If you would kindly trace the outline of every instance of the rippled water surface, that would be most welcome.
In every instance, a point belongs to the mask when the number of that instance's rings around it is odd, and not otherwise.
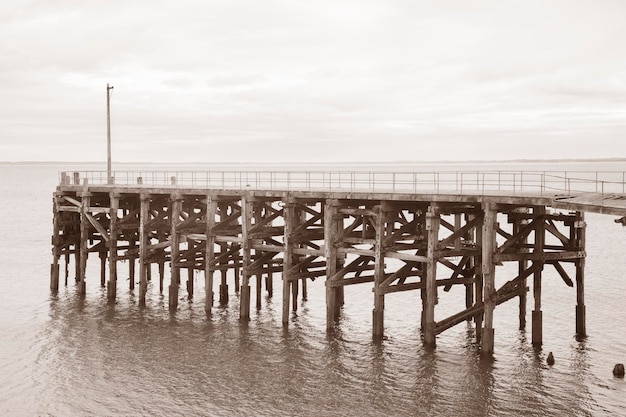
[[[544,270],[544,350],[535,351],[530,344],[530,329],[518,331],[516,300],[500,305],[495,312],[495,354],[493,360],[481,359],[476,347],[473,326],[463,323],[438,336],[436,350],[423,349],[419,327],[421,301],[416,291],[387,295],[384,326],[388,339],[378,344],[371,341],[372,292],[369,284],[346,288],[346,304],[335,333],[325,333],[324,280],[310,282],[308,300],[299,301],[298,311],[292,314],[288,329],[281,325],[281,296],[264,297],[261,310],[252,310],[250,323],[238,321],[238,295],[231,294],[228,307],[216,307],[209,317],[204,311],[203,275],[196,275],[196,300],[181,300],[178,311],[170,313],[166,300],[151,283],[146,308],[140,308],[121,272],[117,304],[109,305],[99,283],[98,257],[89,260],[87,298],[77,298],[73,279],[54,296],[49,293],[51,200],[58,172],[69,167],[0,165],[2,198],[0,209],[0,415],[27,416],[147,415],[152,416],[200,415],[405,416],[467,416],[626,415],[626,384],[612,376],[613,364],[626,361],[626,229],[614,223],[614,216],[588,214],[586,292],[588,338],[578,342],[574,337],[575,290],[564,285],[555,270]],[[436,313],[438,320],[458,310],[465,294],[456,290],[442,294]],[[551,368],[544,363],[548,352],[553,352],[557,362]],[[281,294],[280,279],[276,276],[274,293]],[[497,276],[507,276],[506,266],[497,268]],[[533,296],[529,297],[529,322]]]

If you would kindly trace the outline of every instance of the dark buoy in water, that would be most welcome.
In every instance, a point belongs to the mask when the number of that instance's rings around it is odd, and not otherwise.
[[[619,363],[614,366],[613,373],[614,376],[620,378],[624,378],[625,374],[625,371],[624,364]]]
[[[552,365],[556,362],[555,361],[552,351],[551,353],[550,351],[547,357],[546,361],[548,365]]]

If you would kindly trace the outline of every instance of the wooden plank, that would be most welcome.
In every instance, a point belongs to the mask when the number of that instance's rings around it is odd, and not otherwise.
[[[368,249],[370,250],[365,249],[347,248],[337,248],[338,255],[339,254],[354,254],[374,258],[375,254],[373,249]]]
[[[81,208],[80,207],[68,206],[59,206],[58,211],[63,212],[70,212],[79,213],[81,212]]]
[[[586,257],[586,253],[583,251],[572,251],[550,252],[537,251],[533,253],[521,253],[499,254],[494,256],[494,261],[498,262],[519,261],[523,260],[536,261],[542,261],[546,262],[551,261],[580,259]]]
[[[330,284],[327,284],[327,287],[334,288],[343,287],[343,286],[359,284],[366,283],[374,282],[376,276],[372,275],[363,276],[348,278],[339,279],[331,281]]]
[[[389,258],[397,259],[405,261],[420,262],[427,262],[428,258],[426,256],[409,254],[398,252],[390,252],[388,251],[384,253],[384,257]]]

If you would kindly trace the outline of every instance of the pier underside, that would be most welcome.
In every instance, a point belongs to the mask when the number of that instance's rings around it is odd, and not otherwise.
[[[333,329],[345,302],[344,287],[351,285],[372,286],[372,333],[375,340],[384,337],[385,295],[402,291],[417,291],[421,305],[421,325],[424,344],[435,347],[437,334],[467,320],[476,324],[476,336],[484,354],[494,351],[494,311],[497,305],[515,298],[519,302],[519,328],[525,328],[528,294],[532,294],[532,343],[542,344],[542,270],[554,267],[566,286],[575,288],[577,335],[585,336],[584,275],[585,251],[585,224],[583,211],[560,211],[552,208],[547,198],[442,194],[438,195],[333,192],[329,191],[288,192],[253,190],[228,190],[60,185],[54,195],[51,282],[52,292],[59,289],[62,262],[66,286],[73,257],[79,292],[84,295],[88,255],[97,253],[101,264],[100,284],[107,287],[108,300],[115,300],[118,290],[118,262],[129,262],[129,289],[138,292],[140,303],[145,303],[148,281],[152,280],[153,263],[157,265],[160,292],[167,292],[169,306],[175,310],[182,294],[195,299],[193,274],[204,274],[204,303],[209,314],[216,303],[223,305],[229,302],[229,292],[240,291],[240,319],[249,320],[253,285],[256,305],[260,309],[262,288],[272,297],[274,276],[282,279],[282,321],[286,326],[300,296],[307,298],[307,284],[314,280],[325,281],[327,329]],[[458,301],[458,313],[435,321],[435,307],[454,285],[463,288],[464,298]],[[499,265],[514,263],[516,274],[496,277]],[[164,277],[169,264],[170,277]]]

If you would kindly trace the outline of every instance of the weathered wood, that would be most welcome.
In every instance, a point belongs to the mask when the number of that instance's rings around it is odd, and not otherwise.
[[[289,200],[283,208],[284,226],[284,253],[282,278],[283,282],[282,313],[282,321],[283,325],[288,325],[290,314],[290,303],[292,282],[290,278],[289,272],[292,265],[294,256],[292,250],[293,249],[291,241],[292,235],[296,222],[295,203],[293,200]]]
[[[107,252],[105,251],[99,251],[100,265],[100,281],[101,287],[105,287],[106,285],[106,270],[107,256]]]
[[[434,347],[436,343],[434,310],[438,300],[436,281],[437,267],[438,262],[435,256],[435,251],[439,242],[440,214],[438,204],[432,203],[426,215],[426,222],[427,240],[428,244],[427,249],[426,281],[425,288],[425,302],[423,312],[423,332],[425,345]]]
[[[484,355],[491,355],[494,350],[494,335],[493,318],[495,306],[495,273],[494,252],[496,248],[497,214],[497,210],[494,204],[490,202],[486,202],[483,207],[482,248],[481,264],[483,283],[484,283],[483,294],[484,321],[483,325],[481,343],[481,353]]]
[[[532,313],[532,344],[538,346],[542,346],[542,312],[541,301],[542,279],[542,268],[534,272],[533,285],[534,309]],[[545,240],[545,207],[540,206],[533,208],[533,213],[536,216],[534,221],[535,229],[535,239],[533,253],[539,257],[535,261],[542,265],[544,260],[543,255]]]
[[[110,200],[109,223],[109,236],[110,238],[108,242],[109,262],[109,278],[107,284],[107,296],[110,301],[114,301],[116,298],[117,274],[117,263],[118,241],[117,243],[118,235],[117,226],[120,195],[112,191],[109,196]]]
[[[170,220],[171,231],[170,236],[171,243],[170,250],[171,261],[170,270],[171,270],[169,291],[168,296],[168,302],[170,309],[175,309],[178,304],[178,297],[180,281],[180,268],[177,264],[179,259],[180,247],[180,234],[177,227],[180,222],[183,198],[180,192],[176,192],[171,195],[171,200],[172,210]]]
[[[537,251],[532,253],[514,253],[494,255],[494,261],[498,263],[510,261],[541,261],[545,262],[549,261],[566,260],[572,260],[586,257],[585,251],[571,251],[549,252],[544,252],[542,247],[541,251]]]
[[[58,197],[55,195],[53,198],[53,235],[52,240],[53,250],[52,248],[53,262],[51,265],[50,290],[54,293],[58,292],[59,284],[59,269],[60,249],[59,245],[60,241],[60,217]]]
[[[213,262],[215,255],[215,236],[213,232],[215,227],[217,208],[217,202],[209,196],[207,196],[206,228],[205,255],[205,311],[210,313],[213,306],[213,301],[214,297],[213,290],[214,271]]]
[[[585,257],[581,257],[575,262],[576,276],[576,307],[575,311],[576,315],[576,334],[578,338],[586,337],[586,312],[584,292],[584,281]],[[586,225],[583,212],[578,211],[576,214],[575,222],[573,226],[575,230],[575,243],[578,250],[584,252],[586,243]]]
[[[80,242],[80,257],[78,279],[78,292],[83,297],[86,293],[86,274],[88,251],[89,227],[90,223],[87,217],[89,205],[90,205],[90,193],[82,193],[80,229],[81,233]]]
[[[127,259],[128,259],[129,279],[129,289],[132,291],[135,287],[135,276],[136,256],[133,254],[137,252],[137,246],[136,241],[134,235],[129,238],[129,253]]]
[[[336,289],[332,285],[337,279],[341,279],[341,277],[336,278],[337,272],[337,262],[338,252],[335,243],[339,234],[337,226],[339,219],[337,219],[338,205],[338,201],[333,199],[329,199],[325,201],[324,212],[324,239],[325,243],[324,248],[326,263],[326,329],[331,331],[338,316],[339,306],[338,294]]]
[[[249,231],[252,227],[253,215],[253,204],[245,194],[242,198],[241,205],[242,208],[241,213],[242,233],[241,237],[243,242],[242,247],[242,277],[240,293],[240,320],[246,321],[250,321],[250,289],[249,280],[251,275],[249,269],[251,262],[251,243],[248,235]]]
[[[385,233],[385,222],[386,212],[383,202],[375,211],[375,231],[376,235],[375,239],[374,278],[374,286],[373,290],[374,294],[373,325],[373,336],[374,340],[379,340],[383,337],[384,331],[384,298],[385,294],[382,290],[381,285],[385,277],[384,265],[385,257],[384,255],[385,251],[384,243]]]
[[[520,297],[520,328],[524,328],[526,312],[526,278],[534,274],[533,344],[541,339],[541,270],[546,263],[553,265],[566,284],[574,285],[563,265],[571,262],[576,268],[576,334],[585,335],[584,286],[584,232],[577,233],[584,220],[571,214],[548,214],[544,209],[555,200],[548,197],[503,196],[357,192],[336,190],[310,191],[211,190],[176,188],[70,185],[59,188],[54,214],[53,257],[50,275],[51,291],[58,290],[59,257],[75,255],[78,290],[84,291],[86,263],[90,252],[98,252],[101,260],[101,282],[106,273],[106,257],[109,265],[108,298],[115,298],[117,260],[128,260],[132,287],[134,263],[139,256],[140,304],[144,303],[151,261],[159,264],[160,290],[163,284],[164,262],[171,262],[170,306],[177,305],[180,268],[186,268],[188,295],[193,295],[193,270],[205,269],[205,309],[210,312],[213,305],[213,274],[221,271],[220,301],[228,302],[227,278],[234,274],[236,287],[241,274],[240,317],[249,319],[250,276],[256,276],[257,307],[261,306],[261,286],[265,273],[266,289],[271,297],[271,277],[274,272],[283,272],[284,287],[283,322],[289,322],[290,306],[297,307],[299,291],[306,299],[308,279],[326,276],[327,328],[331,329],[339,315],[345,286],[372,282],[374,287],[373,338],[381,338],[384,332],[384,295],[392,292],[420,290],[423,301],[422,324],[425,344],[435,345],[437,333],[461,321],[474,317],[478,331],[476,337],[485,352],[493,351],[493,307],[504,300]],[[433,320],[438,286],[448,290],[454,285],[465,285],[465,310],[439,322]],[[500,262],[518,262],[519,275],[494,293],[495,265]],[[512,229],[500,228],[495,221],[499,213],[508,214]],[[448,279],[436,279],[438,263],[452,270]],[[494,220],[492,227],[482,217],[488,205]],[[144,206],[142,194],[148,192],[153,202]],[[499,248],[495,242],[495,235],[504,242]],[[534,233],[536,242],[528,243],[530,233]],[[569,236],[562,231],[562,224],[569,228]],[[488,227],[493,238],[482,231]],[[493,239],[491,250],[486,239]],[[292,222],[288,221],[290,206]],[[280,225],[282,216],[286,226]]]
[[[522,291],[519,296],[518,315],[519,329],[523,331],[526,327],[527,301],[527,291]],[[512,222],[513,234],[514,236],[519,233],[521,229],[525,227],[528,223],[528,219],[516,218]],[[518,251],[524,253],[528,252],[527,246],[528,234],[525,234],[524,237],[518,240]],[[528,260],[520,260],[518,263],[518,273],[521,275],[528,267]],[[529,211],[528,208],[523,207],[515,210],[516,213],[521,213],[525,214]],[[521,285],[525,289],[527,285],[527,278],[523,278]]]

